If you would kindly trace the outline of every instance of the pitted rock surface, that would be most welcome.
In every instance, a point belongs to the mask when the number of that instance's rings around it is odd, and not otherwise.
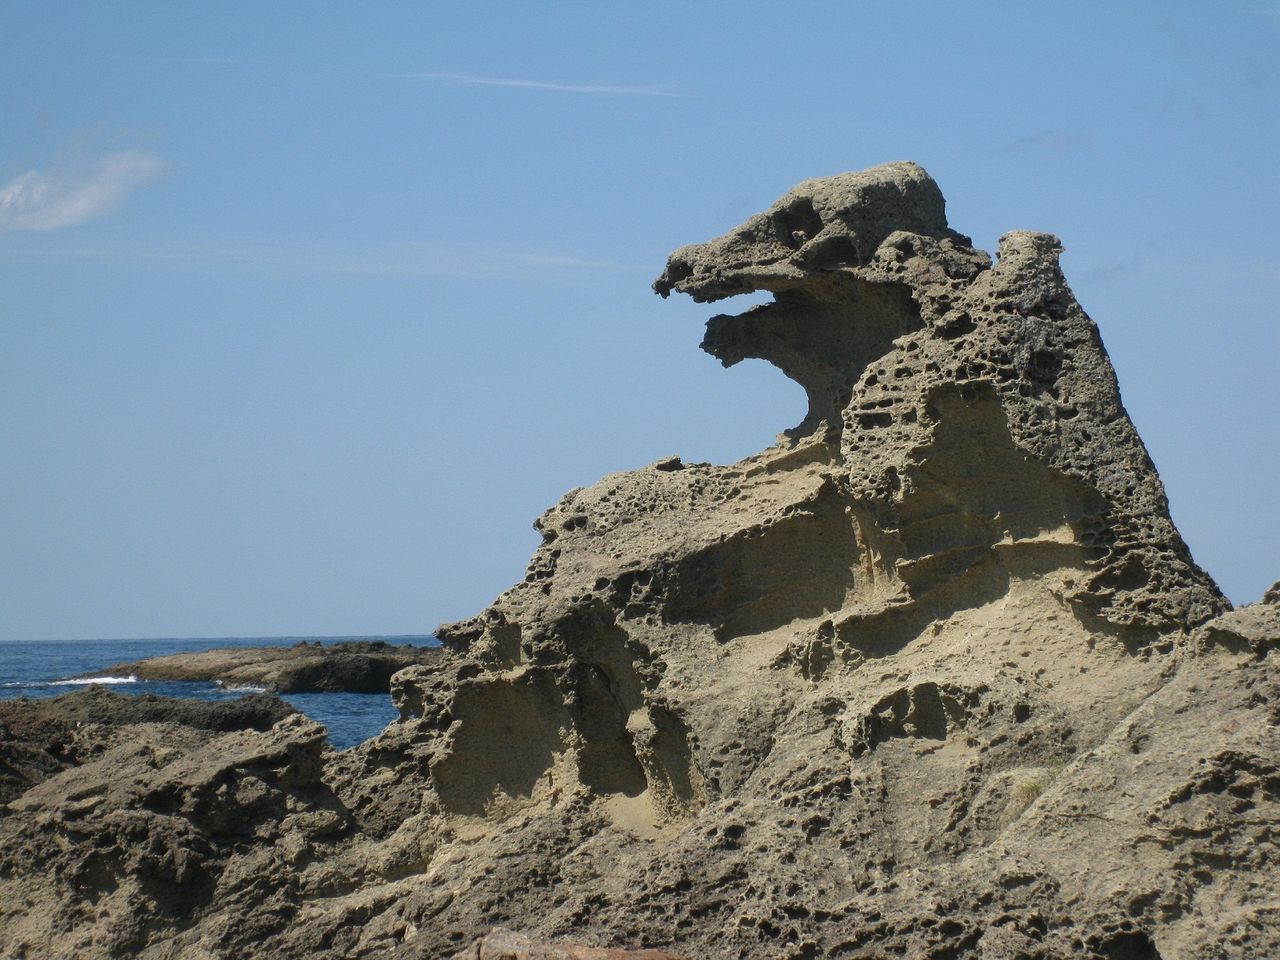
[[[942,195],[931,178],[916,164],[897,163],[798,185],[769,209],[717,240],[676,250],[654,288],[665,296],[674,290],[706,302],[765,289],[775,300],[739,316],[713,317],[703,347],[729,366],[749,356],[769,360],[807,389],[810,414],[791,434],[796,440],[815,433],[838,445],[851,497],[877,513],[881,524],[901,531],[908,563],[917,559],[911,540],[944,541],[948,551],[986,548],[1001,538],[1017,541],[1048,532],[1047,522],[1070,523],[1072,540],[1092,551],[1090,578],[1080,598],[1112,622],[1164,629],[1206,620],[1226,606],[1215,586],[1196,566],[1169,519],[1166,497],[1149,457],[1121,404],[1117,383],[1096,327],[1076,302],[1059,267],[1060,241],[1049,233],[1013,232],[1002,236],[996,262],[946,225]],[[1065,487],[1050,504],[1035,503],[1035,494],[1056,484]],[[952,474],[932,476],[942,458],[959,456]]]
[[[523,579],[474,618],[440,628],[443,655],[391,678],[399,719],[368,744],[326,758],[323,777],[253,773],[268,789],[303,782],[300,810],[331,803],[340,817],[329,833],[292,840],[269,828],[240,847],[260,868],[212,849],[202,862],[227,871],[182,917],[156,920],[129,941],[142,957],[232,957],[253,934],[257,957],[420,958],[476,955],[494,926],[523,943],[659,951],[690,957],[1248,957],[1280,954],[1276,829],[1280,821],[1280,673],[1276,598],[1233,612],[1175,531],[1157,473],[1125,412],[1097,329],[1075,301],[1058,266],[1059,242],[1047,233],[1006,234],[994,261],[947,225],[941,191],[917,165],[900,163],[802,184],[728,235],[675,252],[654,287],[709,302],[764,289],[774,302],[710,321],[703,346],[728,365],[750,356],[770,360],[808,391],[809,415],[768,451],[724,467],[671,457],[570,492],[535,522],[543,539]],[[84,919],[44,902],[46,919],[21,926],[22,948],[36,954]],[[0,869],[0,896],[20,897],[44,871],[32,865]],[[34,844],[45,820],[9,820],[0,842]],[[133,809],[108,790],[102,809]],[[88,947],[83,956],[120,956],[116,947]],[[246,775],[225,775],[234,797]]]

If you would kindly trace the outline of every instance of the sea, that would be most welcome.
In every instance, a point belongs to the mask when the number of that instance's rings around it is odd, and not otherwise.
[[[430,635],[384,636],[125,639],[103,639],[47,642],[0,642],[0,699],[56,696],[97,682],[121,693],[137,694],[150,693],[212,701],[232,700],[256,691],[251,687],[227,690],[211,682],[143,681],[135,678],[93,677],[92,673],[118,664],[162,655],[239,646],[291,646],[301,641],[326,644],[362,640],[382,640],[395,645],[439,646],[439,641]],[[320,693],[279,694],[305,715],[326,727],[331,745],[338,750],[349,748],[376,735],[397,715],[388,694]]]

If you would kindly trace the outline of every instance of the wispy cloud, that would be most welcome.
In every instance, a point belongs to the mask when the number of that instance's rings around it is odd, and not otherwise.
[[[562,83],[530,79],[504,78],[445,72],[412,72],[404,75],[409,79],[425,80],[463,85],[516,88],[551,92],[586,95],[641,96],[671,98],[688,98],[686,94],[658,86]]]
[[[45,232],[80,224],[115,210],[130,192],[162,174],[167,167],[160,158],[151,154],[130,151],[110,154],[89,168],[75,172],[47,173],[33,170],[22,174],[0,189],[0,232],[27,231]]]
[[[1087,134],[1056,130],[1045,130],[1013,140],[1003,148],[1006,153],[1018,155],[1045,154],[1064,156],[1084,150],[1093,145],[1093,137]]]

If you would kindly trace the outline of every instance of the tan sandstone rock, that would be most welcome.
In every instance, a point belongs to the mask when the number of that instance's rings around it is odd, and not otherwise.
[[[441,627],[442,657],[395,674],[390,686],[401,717],[375,740],[327,759],[322,783],[348,827],[321,838],[276,831],[205,863],[216,876],[207,897],[143,938],[142,957],[436,958],[453,956],[499,925],[537,942],[655,948],[697,958],[1012,957],[1260,957],[1280,952],[1276,827],[1280,822],[1276,598],[1233,612],[1173,528],[1160,480],[1125,411],[1096,327],[1076,302],[1058,266],[1059,242],[1047,233],[1006,234],[994,261],[947,225],[940,190],[917,165],[898,163],[801,184],[728,235],[675,252],[654,288],[709,301],[766,289],[774,302],[710,321],[703,347],[727,364],[764,357],[806,388],[810,412],[770,450],[726,467],[667,458],[570,492],[535,523],[543,538],[523,580],[472,619]],[[66,889],[41,864],[0,870],[0,896]],[[27,944],[47,943],[72,920],[50,908],[51,919],[22,927]],[[24,842],[35,828],[29,820],[5,829]]]

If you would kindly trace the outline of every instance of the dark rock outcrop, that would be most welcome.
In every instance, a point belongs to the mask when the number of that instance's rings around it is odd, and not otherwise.
[[[12,701],[0,701],[0,811],[6,802],[20,795],[29,788],[68,766],[67,748],[71,738],[71,729],[65,722],[27,709],[26,704]]]
[[[248,730],[266,731],[279,721],[299,711],[273,695],[253,694],[221,702],[210,702],[149,694],[131,695],[118,693],[98,685],[91,685],[83,689],[46,699],[9,702],[3,705],[13,711],[19,703],[31,714],[60,721],[66,725],[99,724],[114,726],[147,723],[174,724],[197,729],[222,732]]]
[[[271,695],[255,694],[219,704],[146,694],[138,696],[122,695],[93,684],[87,688],[49,699],[0,701],[0,805],[18,796],[32,785],[81,762],[84,756],[97,748],[76,732],[85,726],[112,727],[141,724],[167,724],[209,731],[268,730],[277,722],[297,712],[295,708]]]
[[[355,641],[331,644],[301,642],[291,647],[233,647],[166,655],[114,666],[93,672],[92,676],[136,677],[143,680],[174,681],[214,681],[229,687],[259,686],[278,693],[325,692],[384,693],[389,691],[391,675],[404,667],[431,662],[438,654],[438,648],[410,645],[394,645],[381,641]]]
[[[322,781],[325,729],[292,713],[264,732],[252,729],[228,731],[173,722],[82,723],[69,737],[74,763],[10,801],[0,827],[0,933],[6,957],[140,957],[203,914],[210,920],[201,933],[205,955],[256,956],[259,944],[296,914],[296,903],[324,878],[303,879],[301,868],[348,832],[349,817]],[[207,917],[216,903],[217,920]]]

